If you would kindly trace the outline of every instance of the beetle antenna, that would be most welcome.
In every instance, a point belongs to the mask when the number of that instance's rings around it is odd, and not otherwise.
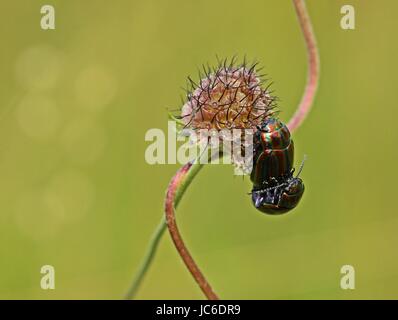
[[[304,166],[304,164],[307,159],[307,155],[305,154],[303,158],[302,162],[299,168],[298,172],[296,176],[296,178],[298,178],[302,171]]]

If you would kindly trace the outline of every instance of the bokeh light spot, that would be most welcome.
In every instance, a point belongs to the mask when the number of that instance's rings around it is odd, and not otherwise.
[[[16,80],[27,89],[40,90],[52,89],[56,84],[61,68],[61,61],[60,54],[54,47],[46,45],[41,45],[37,46],[31,47],[21,53],[16,62]]]
[[[75,222],[84,217],[92,205],[95,197],[95,187],[91,181],[83,174],[75,171],[67,171],[56,174],[45,189],[42,198],[48,209],[54,216],[63,216],[67,222]]]
[[[117,81],[109,71],[100,66],[91,66],[81,71],[76,80],[75,87],[76,98],[79,105],[90,110],[100,110],[102,109],[111,102],[115,95],[117,90]]]
[[[15,207],[15,221],[22,234],[27,236],[36,240],[39,240],[55,236],[64,221],[64,217],[62,212],[58,211],[48,210],[50,209],[43,199],[41,192],[38,190],[31,190],[25,192],[19,197]]]
[[[80,118],[72,121],[65,129],[61,138],[63,147],[73,161],[85,164],[94,162],[102,155],[106,144],[106,135],[104,131],[93,119],[85,118]]]
[[[34,95],[28,95],[19,104],[17,108],[17,121],[22,131],[28,136],[34,139],[45,140],[52,138],[58,127],[59,121],[59,113],[56,105],[54,101],[44,96]]]

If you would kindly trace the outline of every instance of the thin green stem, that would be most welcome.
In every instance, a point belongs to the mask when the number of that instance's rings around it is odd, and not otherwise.
[[[150,266],[153,259],[161,237],[166,229],[166,222],[164,217],[162,215],[162,218],[155,230],[151,238],[148,246],[146,250],[146,253],[137,271],[132,283],[125,296],[125,299],[132,299],[136,294],[142,282],[144,277]]]
[[[152,262],[159,244],[161,238],[167,228],[165,216],[162,215],[161,219],[152,236],[149,244],[146,250],[146,253],[138,269],[130,287],[129,288],[125,296],[125,299],[132,299],[135,297],[138,290],[143,280],[146,273],[147,273]],[[174,204],[176,209],[184,193],[194,178],[199,172],[203,168],[203,164],[197,163],[195,162],[190,168],[190,170],[188,171],[176,192]]]

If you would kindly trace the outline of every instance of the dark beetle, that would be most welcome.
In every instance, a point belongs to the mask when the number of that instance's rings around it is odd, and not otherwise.
[[[294,154],[294,144],[290,137],[290,133],[287,127],[282,122],[275,118],[269,118],[263,122],[261,126],[258,126],[253,138],[253,168],[251,174],[251,179],[253,183],[253,188],[251,193],[254,206],[261,211],[268,214],[283,214],[296,207],[302,196],[304,191],[304,185],[302,181],[298,176],[302,169],[303,163],[297,176],[293,176],[294,170],[293,166]]]

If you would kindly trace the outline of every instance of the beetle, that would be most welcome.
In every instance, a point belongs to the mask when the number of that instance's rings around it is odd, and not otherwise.
[[[294,161],[294,144],[289,131],[286,125],[276,118],[268,118],[258,127],[253,137],[253,166],[250,177],[253,184],[253,188],[251,192],[253,205],[263,213],[275,215],[285,213],[297,206],[304,192],[304,186],[303,182],[299,177],[303,167],[304,160],[301,165],[298,174],[294,177],[293,159]]]

